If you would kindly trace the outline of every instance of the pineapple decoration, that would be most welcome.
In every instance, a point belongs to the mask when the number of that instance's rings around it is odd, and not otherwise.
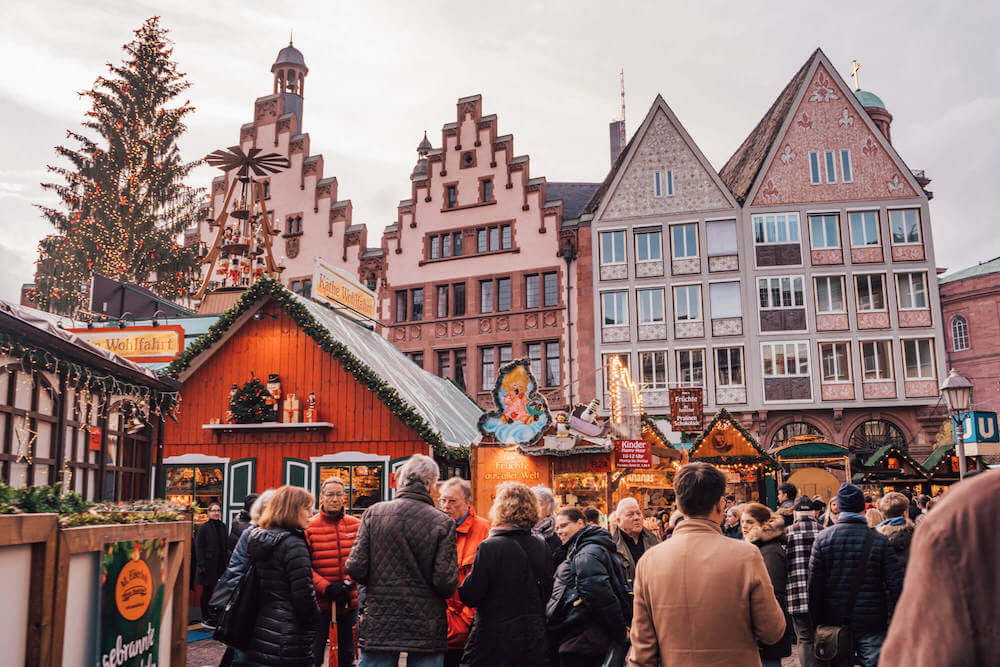
[[[265,276],[276,278],[285,268],[276,264],[271,247],[272,237],[280,233],[268,215],[264,198],[263,185],[254,178],[279,172],[291,166],[289,159],[276,153],[263,154],[260,148],[252,148],[245,153],[239,146],[213,151],[205,159],[209,164],[226,172],[237,170],[229,187],[218,219],[209,223],[218,228],[214,242],[200,260],[209,267],[194,298],[201,299],[210,288],[247,288],[256,280]],[[233,201],[238,185],[239,189],[238,199]]]

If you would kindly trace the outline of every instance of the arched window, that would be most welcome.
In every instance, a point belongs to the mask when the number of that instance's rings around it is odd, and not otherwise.
[[[822,435],[821,431],[813,425],[805,422],[791,422],[779,428],[772,437],[770,447],[773,449],[783,444],[790,439],[797,436],[812,435]]]
[[[970,348],[970,344],[967,320],[962,316],[955,316],[951,322],[951,328],[953,351],[962,351]]]
[[[276,92],[284,92],[284,70],[278,70],[277,77]]]
[[[891,445],[905,450],[907,448],[905,439],[900,429],[890,422],[883,420],[868,420],[859,425],[851,435],[849,443],[850,451],[862,457],[884,446]]]

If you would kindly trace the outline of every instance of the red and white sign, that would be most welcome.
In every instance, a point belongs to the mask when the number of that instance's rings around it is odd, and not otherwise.
[[[614,440],[615,456],[615,466],[620,469],[621,468],[648,469],[652,467],[652,459],[651,444],[643,440]]]
[[[682,432],[699,431],[704,428],[703,391],[701,387],[691,387],[689,388],[674,388],[669,390],[669,399],[671,411],[670,415],[671,427],[674,431]]]
[[[101,447],[102,433],[99,428],[92,426],[89,429],[88,445],[90,450],[100,451]]]

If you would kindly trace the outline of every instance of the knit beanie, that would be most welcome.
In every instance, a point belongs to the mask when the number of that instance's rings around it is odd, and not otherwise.
[[[840,488],[837,495],[838,507],[841,512],[863,513],[865,506],[864,495],[860,488],[850,483],[844,483]]]

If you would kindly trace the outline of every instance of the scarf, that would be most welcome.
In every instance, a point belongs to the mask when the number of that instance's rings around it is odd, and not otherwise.
[[[855,518],[867,522],[867,518],[864,514],[860,513],[841,511],[838,516],[838,523],[848,518]]]
[[[456,528],[461,526],[470,515],[471,513],[471,509],[466,512],[466,513],[461,519],[456,522]]]
[[[325,510],[322,510],[323,514],[327,517],[334,521],[338,521],[342,519],[344,515],[345,511],[343,507],[341,509],[335,512],[329,512]]]
[[[877,527],[886,526],[902,526],[906,524],[905,516],[900,516],[887,519],[880,523]]]

